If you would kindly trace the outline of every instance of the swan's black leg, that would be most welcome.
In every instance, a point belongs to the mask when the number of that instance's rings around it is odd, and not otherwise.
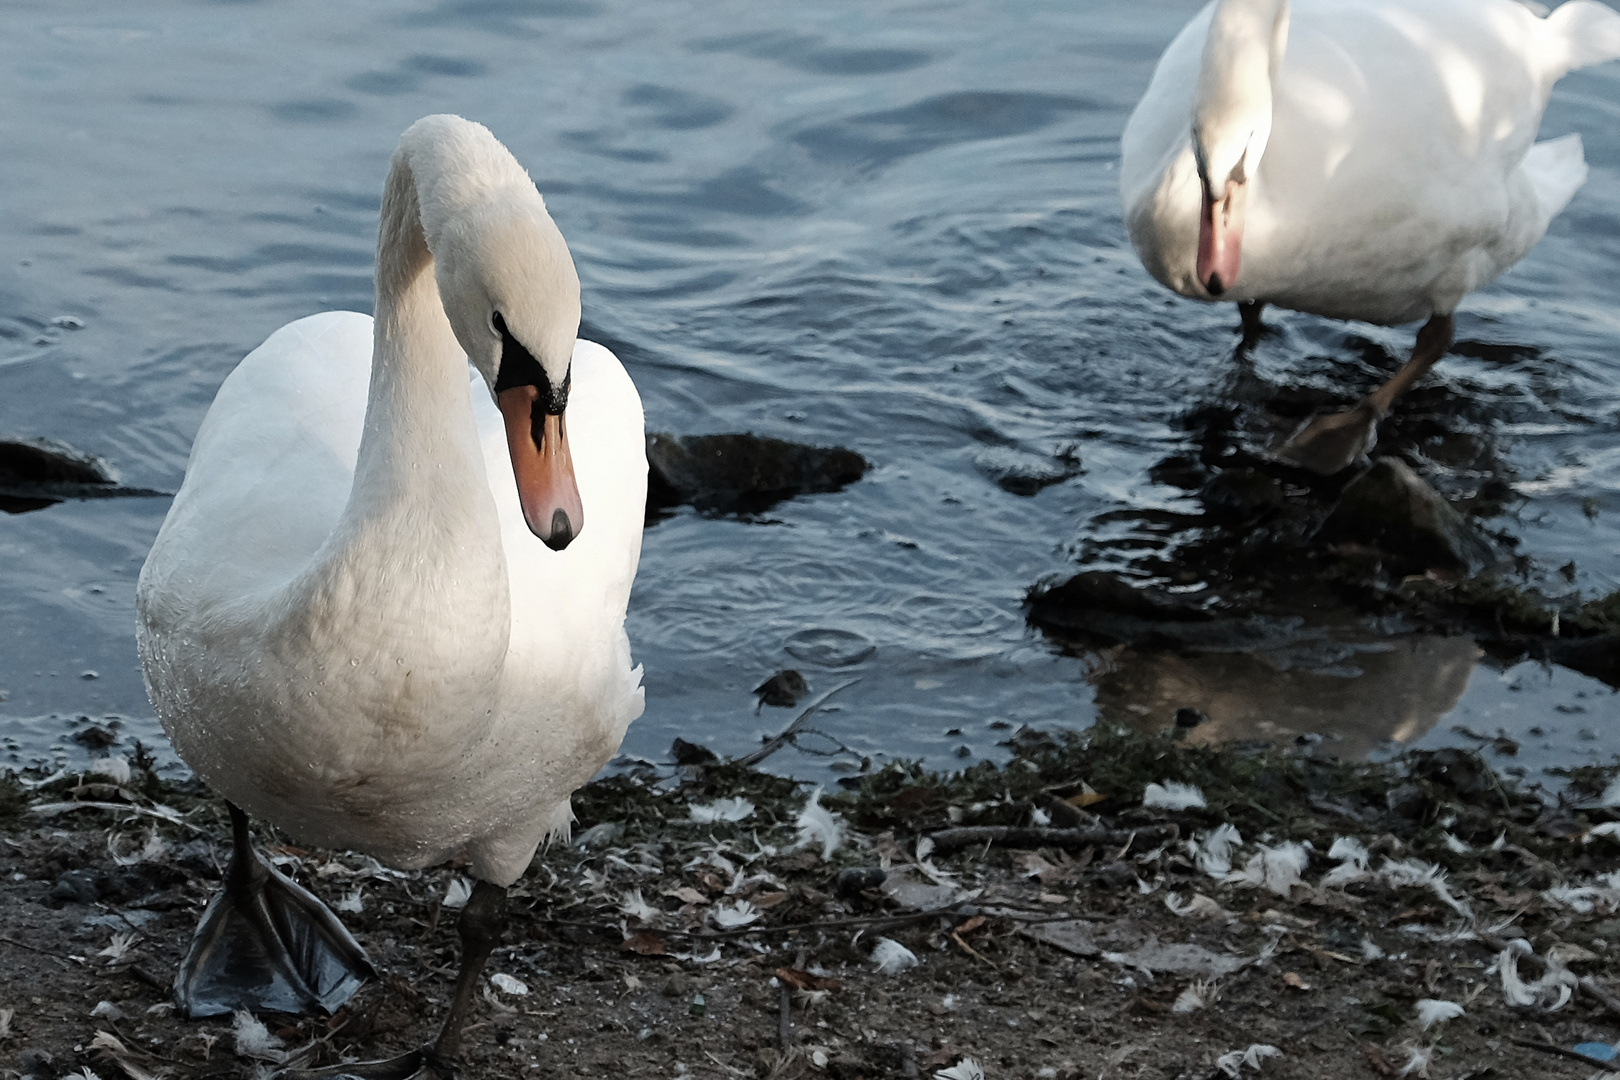
[[[277,1074],[276,1080],[455,1080],[456,1062],[461,1050],[463,1032],[483,970],[506,925],[506,888],[479,880],[457,923],[463,947],[463,958],[450,1007],[434,1045],[392,1059],[309,1070],[288,1070]]]
[[[1388,381],[1349,410],[1316,418],[1301,428],[1274,452],[1276,459],[1330,476],[1348,467],[1376,445],[1377,425],[1388,413],[1397,398],[1444,356],[1452,341],[1455,323],[1450,315],[1434,315],[1419,331],[1412,356]]]
[[[367,980],[377,975],[363,950],[323,902],[279,872],[253,847],[245,813],[230,803],[234,845],[223,888],[209,904],[175,980],[176,1004],[191,1018],[224,1014],[239,1010],[299,1013],[336,1010]]]
[[[1262,336],[1266,328],[1260,316],[1266,303],[1262,300],[1237,302],[1241,321],[1239,330],[1244,344],[1250,344]]]

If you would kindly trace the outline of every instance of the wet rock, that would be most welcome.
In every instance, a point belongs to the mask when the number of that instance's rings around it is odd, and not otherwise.
[[[672,744],[671,751],[675,764],[682,766],[698,766],[716,763],[719,759],[709,748],[676,737]]]
[[[786,651],[800,661],[826,668],[838,668],[852,666],[868,659],[876,650],[875,644],[867,637],[856,632],[832,628],[819,628],[798,632],[790,636],[784,644]]]
[[[90,750],[104,750],[118,742],[118,736],[114,732],[98,725],[92,725],[88,728],[75,732],[71,737],[74,742]]]
[[[1070,479],[1082,471],[1079,458],[1070,450],[1061,451],[1055,457],[1047,457],[1008,447],[988,447],[975,454],[974,462],[979,471],[1005,491],[1019,496],[1032,496],[1045,487]]]
[[[100,899],[102,890],[96,874],[87,870],[70,870],[61,875],[51,887],[47,895],[47,903],[54,908],[70,903],[89,905]]]
[[[1317,538],[1325,542],[1365,543],[1377,548],[1394,562],[1398,572],[1420,573],[1432,568],[1476,572],[1497,560],[1495,549],[1443,497],[1399,459],[1383,458],[1346,486],[1338,505],[1323,524]]]
[[[1202,606],[1199,595],[1173,593],[1148,583],[1133,583],[1110,571],[1086,571],[1054,586],[1037,586],[1028,597],[1028,621],[1059,636],[1076,636],[1089,643],[1098,643],[1230,651],[1264,646],[1275,635],[1263,622],[1237,616],[1226,616]]]
[[[1205,713],[1195,708],[1189,707],[1181,707],[1176,710],[1173,718],[1175,726],[1182,729],[1197,727],[1210,721],[1210,717]]]
[[[1248,519],[1265,512],[1279,509],[1283,506],[1286,498],[1284,487],[1279,480],[1253,468],[1236,468],[1223,470],[1206,484],[1201,491],[1201,498],[1207,512],[1215,519]]]
[[[869,466],[862,456],[839,447],[819,447],[751,434],[719,434],[688,436],[654,433],[646,435],[649,470],[648,501],[649,512],[689,503],[700,510],[723,513],[758,513],[783,500],[805,493],[835,491],[861,478]]]
[[[1391,788],[1386,794],[1386,804],[1391,816],[1413,822],[1421,822],[1428,817],[1433,807],[1429,797],[1420,785],[1413,783],[1404,783]]]
[[[752,693],[759,697],[761,704],[776,707],[790,707],[796,704],[809,692],[809,685],[800,672],[793,669],[785,669],[777,672],[754,689]]]
[[[1464,800],[1471,801],[1494,792],[1496,784],[1492,771],[1477,754],[1456,748],[1445,748],[1435,751],[1413,751],[1410,756],[1412,775],[1454,793]]]
[[[1548,649],[1549,659],[1616,688],[1620,688],[1620,634],[1607,634],[1573,641],[1565,640],[1553,642]]]
[[[53,1055],[45,1050],[37,1048],[26,1048],[18,1054],[16,1060],[16,1067],[24,1080],[50,1080],[55,1076],[52,1067]]]
[[[165,496],[170,493],[121,486],[104,461],[59,442],[47,439],[0,439],[0,512],[22,513],[43,508],[64,500],[126,496]]]

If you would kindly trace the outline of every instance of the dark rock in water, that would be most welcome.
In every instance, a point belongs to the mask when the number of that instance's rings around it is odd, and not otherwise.
[[[830,628],[820,628],[797,632],[785,641],[785,649],[793,656],[803,662],[826,668],[837,668],[855,665],[869,658],[876,650],[875,644],[868,638],[856,632]]]
[[[67,903],[92,904],[101,898],[101,890],[97,875],[87,870],[70,870],[61,875],[51,887],[47,895],[47,903],[54,907],[59,907]]]
[[[671,750],[675,763],[680,766],[700,766],[718,762],[718,757],[706,747],[692,743],[677,737],[673,742]]]
[[[1419,573],[1432,568],[1475,572],[1497,560],[1495,549],[1443,497],[1399,459],[1383,458],[1346,487],[1337,506],[1324,523],[1318,537],[1321,541],[1363,543],[1376,547],[1408,572]]]
[[[777,707],[792,707],[809,692],[809,685],[799,671],[792,669],[784,669],[774,674],[758,686],[752,692],[759,697],[762,704]]]
[[[1129,643],[1141,646],[1230,651],[1272,645],[1278,629],[1264,620],[1228,615],[1204,607],[1193,594],[1176,594],[1150,584],[1136,584],[1110,571],[1085,571],[1054,586],[1038,586],[1028,595],[1027,620],[1058,637],[1077,637],[1089,644]]]
[[[98,725],[93,725],[74,733],[71,737],[73,741],[90,750],[99,750],[106,749],[119,741],[116,733]]]
[[[1547,647],[1549,659],[1620,690],[1620,632],[1573,640],[1556,640]]]
[[[0,439],[0,512],[22,513],[43,508],[65,500],[127,496],[165,496],[170,493],[120,486],[116,477],[102,460],[55,441],[46,439]]]
[[[981,472],[1004,490],[1016,495],[1031,496],[1046,487],[1072,478],[1082,472],[1080,460],[1070,451],[1061,451],[1056,457],[1046,457],[1007,447],[989,447],[975,455],[975,465]]]
[[[724,513],[758,513],[781,501],[804,493],[836,491],[862,477],[869,465],[858,453],[837,447],[818,447],[750,434],[719,434],[688,436],[652,433],[646,435],[649,470],[648,504],[650,512],[687,503],[700,510]]]

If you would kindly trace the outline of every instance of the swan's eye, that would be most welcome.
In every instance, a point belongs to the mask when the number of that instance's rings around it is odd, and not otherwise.
[[[500,312],[496,311],[491,314],[489,323],[492,334],[497,337],[504,337],[507,332],[504,319]]]

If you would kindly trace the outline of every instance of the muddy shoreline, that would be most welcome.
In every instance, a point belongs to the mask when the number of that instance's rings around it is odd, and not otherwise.
[[[1321,742],[1277,748],[1196,746],[1173,730],[1147,737],[1101,727],[1085,734],[1018,731],[1009,764],[942,774],[894,763],[812,798],[806,784],[726,763],[629,769],[579,792],[574,842],[546,850],[513,892],[512,923],[490,966],[462,1075],[800,1077],[969,1076],[1059,1078],[1367,1077],[1426,1074],[1436,1078],[1591,1076],[1593,1066],[1551,1051],[1620,1039],[1620,977],[1611,958],[1620,920],[1620,765],[1572,770],[1560,791],[1518,785],[1479,754],[1447,750],[1380,764],[1338,762]],[[8,776],[0,787],[0,948],[6,962],[0,1066],[21,1077],[243,1077],[264,1075],[285,1061],[319,1064],[392,1055],[432,1036],[455,971],[458,866],[402,874],[355,855],[311,850],[262,830],[277,864],[335,905],[385,974],[331,1018],[266,1016],[266,1040],[226,1019],[185,1021],[169,1009],[169,980],[228,854],[224,808],[198,784],[164,782],[141,756],[106,759],[99,773]],[[1421,1000],[1452,1002],[1462,1015],[1422,1027]]]

